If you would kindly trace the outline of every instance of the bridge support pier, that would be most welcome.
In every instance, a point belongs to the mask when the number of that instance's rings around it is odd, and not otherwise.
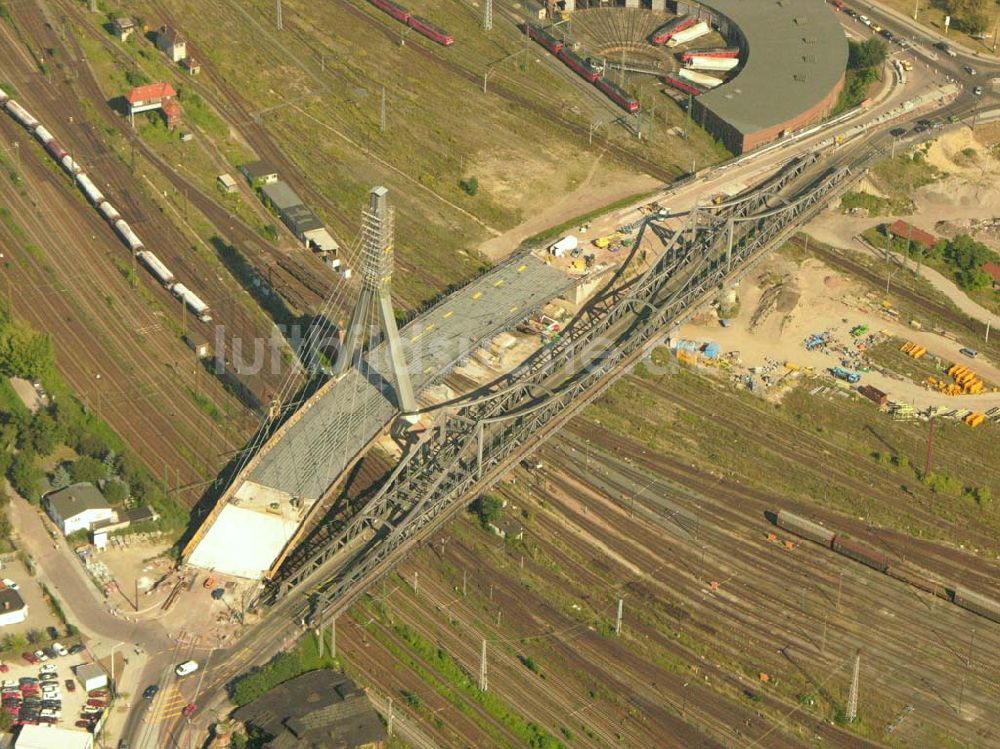
[[[396,391],[399,407],[405,416],[416,411],[416,403],[401,340],[396,323],[390,294],[394,252],[394,216],[387,200],[388,189],[378,185],[370,190],[368,206],[364,213],[362,230],[364,259],[362,288],[347,329],[343,347],[339,351],[334,372],[335,377],[341,377],[352,363],[360,366],[362,355],[363,337],[369,332],[365,329],[377,321],[369,319],[372,309],[387,341],[396,383]],[[415,421],[416,417],[410,416],[408,420]]]

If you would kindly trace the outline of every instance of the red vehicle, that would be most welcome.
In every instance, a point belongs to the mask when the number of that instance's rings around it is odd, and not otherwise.
[[[185,717],[189,717],[195,712],[197,708],[194,703],[190,703],[186,705],[182,711],[182,715]]]
[[[694,96],[698,96],[703,92],[692,84],[670,76],[663,76],[662,80],[669,86],[676,89]]]
[[[92,726],[91,722],[86,720],[79,720],[75,722],[75,726],[81,728],[89,730]]]
[[[739,57],[740,48],[734,47],[728,47],[726,48],[717,48],[698,50],[691,50],[683,52],[681,56],[682,61],[689,62],[695,57],[704,57],[726,59],[734,59]]]
[[[593,67],[590,63],[566,48],[564,48],[558,53],[557,57],[562,61],[571,69],[590,83],[595,83],[600,75],[599,71]]]
[[[76,688],[75,681],[71,679],[66,679],[64,683],[68,692],[75,692]]]
[[[831,4],[835,7],[835,9],[839,11],[843,11],[846,7],[845,3],[840,0],[831,0]]]
[[[454,43],[454,38],[449,33],[427,20],[415,15],[410,15],[406,23],[410,27],[419,33],[444,46],[448,46]]]
[[[86,704],[95,707],[103,708],[106,707],[106,702],[101,699],[88,699]]]
[[[108,691],[101,689],[96,689],[88,692],[88,697],[95,698],[106,698],[108,695]]]
[[[9,665],[5,663],[0,662],[0,673],[5,673],[9,672]]]
[[[557,39],[544,29],[536,25],[527,23],[524,25],[527,35],[553,54],[556,55],[563,49],[564,45],[562,41]]]
[[[602,78],[595,82],[595,86],[613,101],[626,111],[630,113],[638,111],[640,104],[638,100],[628,94],[618,86],[607,79]]]
[[[40,659],[31,652],[24,652],[21,657],[30,664],[35,665],[39,663]]]
[[[679,32],[693,25],[697,19],[688,15],[676,18],[654,31],[650,38],[651,43],[658,46],[665,44],[669,39]]]
[[[411,15],[410,11],[403,6],[390,0],[369,0],[373,5],[403,23],[407,23]]]

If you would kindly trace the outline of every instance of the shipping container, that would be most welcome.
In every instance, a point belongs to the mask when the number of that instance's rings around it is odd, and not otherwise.
[[[175,278],[173,274],[167,267],[156,255],[149,251],[143,250],[136,253],[137,257],[164,286],[169,287],[173,282]]]
[[[776,520],[777,526],[790,531],[802,537],[827,547],[831,547],[835,534],[834,532],[815,522],[805,519],[786,510],[782,510],[777,513]]]
[[[109,201],[105,200],[99,205],[99,209],[109,223],[113,225],[121,218],[120,214]]]
[[[375,6],[389,15],[405,24],[409,19],[411,15],[410,11],[403,6],[390,0],[368,0]]]
[[[880,406],[884,406],[888,400],[887,394],[880,390],[870,385],[864,385],[859,388],[859,391],[862,395],[876,403]]]
[[[655,30],[650,37],[650,42],[655,45],[659,46],[664,44],[676,34],[690,27],[696,23],[696,18],[686,15],[672,20]]]
[[[692,41],[710,33],[711,29],[706,22],[699,22],[691,26],[675,33],[668,39],[666,43],[668,47],[675,47]]]
[[[34,130],[34,134],[39,141],[44,145],[46,145],[53,140],[53,136],[43,125],[39,124]]]
[[[84,173],[80,172],[75,175],[75,180],[87,196],[91,203],[95,206],[99,205],[104,199],[103,195],[90,178]]]
[[[454,38],[446,31],[438,27],[428,20],[415,15],[410,15],[406,24],[419,33],[444,46],[448,46],[454,43]]]
[[[955,588],[953,592],[953,600],[955,604],[959,606],[996,622],[1000,622],[1000,603],[996,600],[981,594],[961,588]]]
[[[120,219],[113,224],[115,228],[125,241],[133,252],[137,252],[143,248],[142,242],[125,220]]]
[[[525,29],[528,36],[555,55],[564,48],[563,42],[552,35],[544,29],[536,25],[525,23]]]
[[[738,47],[727,47],[725,48],[712,48],[684,51],[681,56],[682,61],[686,62],[695,57],[730,58],[738,58],[740,51]]]
[[[663,76],[662,80],[666,84],[671,87],[693,96],[699,96],[702,92],[702,90],[691,83],[679,80],[676,78],[669,76]]]
[[[885,554],[876,550],[861,542],[842,534],[836,534],[833,539],[832,548],[843,555],[881,572],[885,572],[888,568],[888,560]]]
[[[682,68],[677,71],[680,78],[691,82],[705,89],[711,89],[721,85],[723,81],[716,77],[686,68]]]
[[[727,72],[732,70],[738,66],[740,62],[739,59],[707,57],[696,55],[684,64],[691,69],[720,71]]]
[[[38,126],[39,122],[25,109],[13,99],[8,99],[5,104],[8,111],[18,122],[31,131]]]
[[[571,69],[590,83],[596,82],[600,74],[590,63],[577,55],[570,50],[564,47],[556,56]]]
[[[630,113],[634,113],[639,109],[640,105],[639,101],[627,93],[617,85],[605,78],[601,78],[595,82],[595,86],[619,106],[626,111]]]

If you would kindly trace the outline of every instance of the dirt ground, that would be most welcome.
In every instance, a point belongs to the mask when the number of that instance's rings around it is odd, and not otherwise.
[[[810,334],[828,330],[835,341],[851,345],[850,328],[865,323],[871,332],[879,332],[916,342],[945,361],[961,361],[958,343],[931,332],[915,330],[904,322],[891,319],[879,312],[879,299],[868,297],[864,288],[815,259],[807,259],[801,265],[777,253],[759,267],[755,274],[743,280],[738,289],[739,311],[731,320],[730,327],[721,327],[716,314],[702,315],[679,329],[679,338],[718,342],[724,352],[737,352],[744,368],[761,367],[772,369],[776,378],[786,372],[785,362],[793,364],[795,369],[811,367],[817,372],[839,365],[842,357],[833,349],[806,351],[804,341]],[[951,397],[933,391],[918,383],[903,381],[873,371],[862,376],[861,384],[871,384],[887,393],[891,399],[908,403],[919,409],[931,406],[943,406],[984,411],[1000,405],[1000,393]],[[1000,368],[980,358],[972,367],[983,377],[993,382],[1000,382]],[[769,305],[764,293],[778,297]]]

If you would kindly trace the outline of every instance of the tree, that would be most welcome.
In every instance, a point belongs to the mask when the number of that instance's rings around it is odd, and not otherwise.
[[[983,33],[989,26],[989,5],[988,0],[947,0],[946,5],[948,12],[952,17],[953,25],[972,35]]]
[[[117,478],[108,482],[104,489],[104,495],[108,502],[113,505],[117,505],[125,501],[129,495],[129,488],[127,484]]]
[[[105,474],[104,464],[99,460],[90,456],[82,456],[73,463],[70,470],[71,476],[74,482],[83,482],[96,483],[104,478]]]
[[[482,494],[475,499],[470,505],[469,510],[478,517],[483,528],[488,528],[491,524],[495,524],[500,519],[502,512],[503,504],[501,499],[491,494]]]
[[[103,464],[105,472],[105,478],[110,480],[116,477],[117,473],[117,463],[115,451],[109,451],[103,460]]]
[[[55,489],[61,489],[70,485],[72,479],[69,472],[65,466],[61,464],[57,467],[53,473],[51,481],[52,487]]]
[[[459,181],[459,185],[464,192],[471,196],[475,196],[478,192],[479,186],[478,179],[474,176]]]
[[[8,474],[10,480],[16,491],[31,502],[37,502],[40,497],[40,486],[43,475],[41,469],[37,466],[35,453],[29,449],[18,452],[12,462]]]
[[[43,456],[51,454],[55,448],[62,440],[62,434],[55,419],[45,410],[39,410],[33,418],[29,428],[29,433],[31,445],[38,454]]]
[[[872,38],[862,42],[849,41],[849,49],[848,68],[857,71],[874,69],[883,64],[887,57],[887,51],[885,43],[877,38]]]

